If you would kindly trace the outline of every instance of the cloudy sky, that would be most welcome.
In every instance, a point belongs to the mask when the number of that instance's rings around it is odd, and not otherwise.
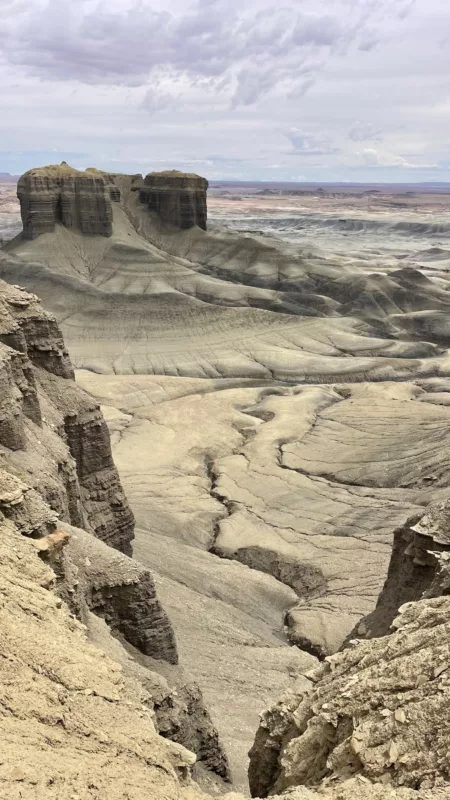
[[[448,0],[194,0],[0,0],[0,171],[19,173],[33,166],[67,160],[74,166],[138,172],[175,167],[201,173],[211,179],[319,181],[450,181],[450,23]]]

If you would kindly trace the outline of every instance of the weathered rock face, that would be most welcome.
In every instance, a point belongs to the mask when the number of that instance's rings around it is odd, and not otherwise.
[[[198,175],[174,171],[155,172],[148,174],[139,186],[133,188],[139,191],[140,202],[147,204],[149,210],[157,213],[163,222],[184,229],[196,226],[206,231],[207,213],[207,197],[208,181]]]
[[[68,228],[89,235],[112,236],[112,215],[111,200],[117,201],[120,197],[120,192],[114,190],[112,177],[96,171],[81,172],[73,169],[64,162],[59,166],[51,166],[29,170],[19,179],[17,192],[20,202],[23,227],[23,238],[34,239],[44,233],[52,232],[57,222]]]
[[[39,370],[39,381],[41,389],[50,397],[60,416],[58,433],[67,443],[71,454],[75,461],[82,502],[87,523],[94,532],[96,537],[126,554],[131,555],[132,549],[131,544],[134,537],[134,520],[122,488],[112,456],[109,433],[104,419],[96,402],[73,384],[43,370]],[[83,522],[70,519],[71,524],[79,525]]]
[[[67,579],[63,585],[63,592],[67,593],[65,599],[70,603],[70,595],[75,596],[81,589],[83,602],[98,616],[104,618],[112,632],[121,633],[126,640],[144,654],[175,664],[179,662],[174,634],[168,618],[157,598],[153,578],[150,572],[136,561],[108,547],[81,529],[69,526],[64,528],[71,536],[65,554],[76,568],[76,578],[72,592]]]
[[[42,756],[49,736],[43,734],[42,721],[21,699],[35,671],[40,675],[44,660],[55,682],[73,690],[72,669],[80,688],[86,683],[86,697],[97,694],[96,676],[89,670],[93,659],[105,666],[105,652],[122,666],[125,684],[134,694],[140,712],[134,717],[119,684],[117,663],[111,666],[111,685],[118,687],[115,694],[108,690],[104,702],[117,704],[108,723],[101,702],[90,721],[89,708],[80,706],[75,712],[85,731],[94,723],[102,728],[100,746],[103,752],[111,736],[106,731],[120,713],[121,723],[131,712],[134,734],[143,746],[150,735],[149,751],[160,752],[162,772],[173,769],[166,788],[158,783],[158,772],[126,783],[128,796],[138,798],[142,792],[180,800],[196,757],[183,747],[194,748],[200,764],[211,774],[227,779],[229,775],[227,760],[198,688],[183,677],[172,626],[156,595],[152,573],[123,553],[131,552],[133,520],[112,459],[108,429],[96,403],[74,384],[72,368],[55,320],[42,309],[36,297],[0,281],[0,559],[2,570],[2,629],[10,639],[1,641],[2,653],[9,653],[0,670],[0,682],[11,686],[8,668],[14,662],[16,694],[7,689],[11,726],[0,724],[4,747],[13,749],[19,765],[25,739],[33,737],[28,770],[21,778],[11,755],[6,772],[0,769],[0,795],[11,797],[59,797],[69,791],[84,791],[97,757],[96,745],[89,747],[93,761],[85,758],[76,736],[68,731],[64,749],[81,762],[78,779],[64,760],[59,759],[54,778],[48,777],[53,765]],[[59,697],[44,680],[36,688],[49,720],[59,713]],[[68,610],[86,625],[89,639],[104,651],[80,660],[77,647],[90,654],[86,635],[73,619],[67,626]],[[34,640],[32,620],[36,616],[42,626],[38,642],[27,642],[26,629]],[[118,796],[125,796],[125,786],[117,775]],[[160,744],[156,730],[176,744]],[[201,797],[196,788],[188,790],[187,798]],[[15,781],[20,781],[20,794],[14,794]],[[42,768],[42,787],[35,779]],[[99,784],[101,795],[110,780]],[[12,641],[11,630],[23,637]],[[16,731],[19,717],[24,731]],[[166,681],[163,664],[170,672]],[[26,603],[18,613],[11,610]],[[137,656],[126,653],[125,645]],[[136,657],[146,660],[144,667]]]
[[[10,467],[14,465],[18,479],[31,486],[60,518],[74,525],[82,525],[104,541],[125,553],[130,553],[134,532],[134,520],[125,497],[112,459],[109,434],[98,404],[74,384],[71,364],[55,319],[43,310],[35,296],[1,282],[0,287],[0,451]]]
[[[112,457],[108,430],[97,403],[74,385],[72,367],[55,319],[44,311],[35,296],[1,282],[0,287],[0,447],[9,453],[8,462],[16,464],[18,477],[31,484],[58,515],[71,524],[87,528],[99,538],[127,554],[131,554],[131,545],[134,535],[134,520],[122,489]],[[46,457],[49,451],[54,455],[50,462]],[[47,420],[43,426],[42,416]]]
[[[450,780],[447,739],[450,729],[449,619],[450,611],[450,504],[448,500],[429,508],[422,518],[414,518],[396,532],[388,576],[375,611],[363,619],[350,636],[343,651],[325,659],[325,663],[305,678],[309,681],[283,696],[279,702],[263,714],[251,753],[249,775],[252,794],[261,798],[300,784],[325,789],[329,780],[338,781],[356,775],[366,782],[425,789],[447,786]]]
[[[448,739],[450,731],[450,657],[449,638],[450,598],[438,597],[404,605],[394,623],[395,632],[388,636],[363,642],[331,657],[311,677],[311,689],[286,694],[277,705],[264,714],[251,755],[250,779],[253,796],[264,796],[298,785],[317,786],[325,779],[342,780],[357,774],[373,783],[426,789],[449,782]]]
[[[120,646],[106,631],[102,649],[89,640],[87,628],[69,614],[68,608],[52,590],[55,578],[54,571],[37,555],[48,542],[23,535],[13,521],[0,516],[0,646],[2,654],[0,669],[0,686],[2,757],[0,768],[0,797],[12,800],[59,800],[63,798],[100,798],[140,800],[144,797],[171,800],[203,800],[204,796],[191,781],[190,774],[196,756],[181,745],[162,738],[155,729],[152,697],[139,680],[109,655],[107,644]],[[0,476],[0,492],[4,486]]]
[[[432,505],[424,516],[411,518],[407,524],[395,531],[392,553],[387,577],[376,607],[372,613],[362,619],[349,636],[348,642],[355,638],[371,638],[388,634],[400,607],[409,602],[419,600],[425,597],[449,593],[446,587],[440,583],[442,574],[442,556],[450,551],[450,504],[448,500],[441,503]]]

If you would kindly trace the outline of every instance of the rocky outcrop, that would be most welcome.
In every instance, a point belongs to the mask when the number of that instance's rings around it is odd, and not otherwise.
[[[151,698],[147,690],[104,651],[89,641],[86,627],[69,614],[67,607],[53,591],[54,573],[39,556],[35,541],[23,535],[11,520],[0,518],[0,627],[1,673],[0,688],[2,755],[0,767],[0,796],[9,800],[59,800],[63,798],[100,798],[140,800],[144,797],[164,798],[168,800],[200,800],[204,797],[189,777],[196,756],[181,745],[160,737],[155,729]]]
[[[361,776],[357,776],[341,783],[331,782],[325,782],[319,787],[312,789],[304,786],[300,786],[290,790],[282,795],[271,796],[272,800],[322,800],[370,800],[447,800],[450,796],[450,790],[446,787],[436,788],[432,790],[422,789],[418,790],[414,789],[387,787],[382,783],[371,784],[368,780]],[[224,800],[245,800],[242,796],[235,793],[225,795]]]
[[[373,783],[422,789],[437,787],[449,781],[448,738],[450,727],[450,655],[449,640],[450,598],[438,597],[404,605],[394,623],[395,632],[388,636],[360,643],[331,657],[310,676],[311,688],[285,695],[277,705],[264,714],[251,755],[250,779],[253,796],[264,796],[298,785],[317,786],[326,779],[343,780],[356,774]],[[269,757],[271,766],[269,771],[266,766]]]
[[[35,295],[0,282],[0,546],[3,568],[10,557],[25,569],[7,576],[8,590],[20,605],[20,592],[26,571],[40,575],[37,586],[29,584],[29,593],[52,592],[51,606],[73,614],[70,630],[51,633],[57,638],[48,643],[44,625],[42,645],[52,655],[59,637],[66,637],[67,651],[62,658],[69,662],[72,657],[70,636],[75,616],[87,626],[90,641],[100,645],[123,665],[125,675],[132,681],[141,705],[146,710],[152,736],[159,732],[176,744],[168,746],[169,760],[174,756],[174,799],[179,800],[180,780],[187,784],[196,757],[209,776],[230,777],[227,760],[198,688],[185,679],[177,665],[178,655],[172,626],[157,598],[152,573],[127,556],[133,535],[133,520],[112,459],[108,429],[96,403],[73,383],[73,371],[55,320],[43,311]],[[17,782],[35,787],[35,766]],[[27,726],[39,753],[42,745],[31,718]],[[0,771],[0,795],[9,781],[10,771]],[[19,670],[17,681],[22,693],[30,677]],[[7,746],[13,741],[11,730],[1,727]],[[34,660],[35,650],[31,647],[31,672],[41,667]],[[72,787],[69,767],[63,791]],[[43,576],[34,562],[47,564]],[[19,564],[25,551],[31,565]],[[137,724],[135,736],[148,736]],[[142,792],[152,784],[150,780],[139,785]],[[69,736],[67,748],[79,745]],[[42,685],[43,702],[47,703],[47,689]],[[164,665],[174,671],[164,678]],[[54,797],[63,796],[60,782]],[[184,749],[184,745],[195,749],[196,756]],[[149,663],[141,666],[137,658],[147,659]],[[30,614],[39,614],[31,603]],[[137,655],[126,654],[125,645]],[[10,680],[0,669],[2,679]],[[19,586],[11,588],[16,578]],[[82,679],[84,666],[79,664]]]
[[[426,597],[449,593],[445,585],[446,573],[442,574],[442,556],[450,551],[450,502],[446,500],[440,503],[432,505],[422,517],[416,516],[412,518],[403,526],[395,531],[391,558],[387,577],[374,611],[362,619],[349,636],[347,642],[355,638],[371,638],[388,634],[393,622],[403,604]]]
[[[185,229],[197,226],[206,231],[207,213],[207,198],[208,181],[196,174],[184,173],[174,170],[159,172],[154,172],[147,175],[143,181],[133,186],[133,191],[139,191],[140,201],[148,206],[149,210],[157,213],[163,222],[181,229]]]
[[[360,622],[347,641],[343,651],[328,657],[318,669],[305,676],[306,682],[284,695],[277,704],[264,713],[250,755],[249,777],[252,796],[265,797],[298,785],[316,787],[325,792],[329,781],[341,781],[356,775],[367,784],[378,783],[392,787],[406,786],[415,789],[434,789],[450,781],[447,740],[449,730],[450,666],[449,629],[450,609],[450,540],[449,536],[450,502],[446,500],[430,507],[422,517],[416,517],[396,531],[388,576],[375,611]]]
[[[211,788],[216,785],[218,789],[222,788],[223,780],[229,781],[229,770],[227,758],[220,743],[217,732],[205,707],[203,698],[199,688],[188,679],[180,666],[173,666],[144,655],[135,650],[120,635],[113,637],[107,624],[100,617],[86,610],[82,618],[87,627],[89,640],[99,647],[121,665],[125,675],[138,682],[148,694],[145,704],[154,713],[154,723],[157,730],[163,737],[180,744],[196,754],[197,762],[193,769],[193,775],[195,779]]]
[[[112,458],[108,428],[97,404],[71,381],[73,372],[56,323],[41,307],[37,298],[17,288],[0,283],[1,338],[6,344],[0,344],[0,467],[3,480],[0,495],[0,514],[14,523],[19,531],[40,541],[40,553],[54,552],[47,538],[63,522],[88,530],[78,530],[73,545],[72,566],[67,570],[56,559],[52,565],[64,585],[68,586],[68,573],[83,564],[83,598],[89,607],[107,619],[113,631],[120,631],[128,641],[145,653],[172,663],[177,663],[176,643],[170,623],[157,599],[151,573],[126,556],[110,550],[104,542],[130,555],[134,522]]]
[[[87,528],[99,538],[127,554],[131,554],[131,544],[134,534],[134,520],[122,489],[112,457],[108,430],[97,403],[74,384],[72,367],[55,319],[44,311],[35,296],[0,282],[0,447],[10,451],[8,461],[15,464],[17,476],[36,489],[53,510],[69,523]],[[49,450],[52,454],[52,461],[47,458]],[[47,421],[43,427],[43,414]]]
[[[76,566],[76,577],[71,587],[66,579],[63,585],[63,591],[68,602],[81,593],[83,600],[89,609],[105,620],[112,631],[123,635],[126,640],[144,654],[175,664],[179,662],[174,634],[168,618],[161,606],[156,595],[153,578],[150,572],[136,561],[110,548],[81,529],[69,526],[64,529],[70,534],[70,540],[65,552],[72,566]],[[66,573],[70,572],[70,566]]]
[[[51,400],[59,415],[56,422],[59,435],[66,441],[71,454],[75,461],[83,507],[87,524],[93,531],[96,537],[126,554],[131,556],[134,533],[134,520],[120,482],[112,457],[109,433],[104,419],[96,402],[71,382],[64,381],[46,371],[40,370],[38,376],[41,389]],[[81,525],[73,519],[69,519],[72,524]]]
[[[60,165],[33,169],[22,175],[18,182],[17,194],[20,201],[23,227],[23,238],[34,239],[44,233],[53,232],[57,223],[87,235],[99,235],[108,237],[112,235],[112,215],[111,200],[120,201],[120,192],[114,191],[112,179],[97,171],[80,172],[70,167],[64,162]]]

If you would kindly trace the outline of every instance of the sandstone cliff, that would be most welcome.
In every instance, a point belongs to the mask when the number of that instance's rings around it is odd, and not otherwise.
[[[108,237],[112,235],[112,217],[111,200],[120,200],[120,194],[112,184],[112,178],[100,172],[92,170],[84,172],[76,171],[64,162],[60,165],[33,169],[22,175],[18,183],[18,196],[20,201],[23,226],[23,238],[33,239],[44,233],[53,232],[56,222],[68,228],[89,235],[95,234]]]
[[[207,180],[195,174],[182,173],[176,170],[159,172],[154,172],[147,175],[143,182],[134,186],[134,190],[139,191],[140,202],[146,204],[149,210],[157,213],[162,221],[178,228],[185,229],[197,226],[206,231],[207,213],[207,205],[206,198],[208,186]]]
[[[0,779],[9,787],[7,797],[40,797],[47,784],[56,786],[44,797],[59,797],[70,788],[84,797],[90,773],[113,746],[117,732],[112,737],[105,729],[117,724],[117,715],[127,720],[135,742],[141,741],[141,756],[145,764],[145,741],[156,751],[155,759],[168,759],[168,785],[161,797],[181,797],[180,778],[187,783],[196,757],[184,750],[183,744],[194,747],[203,766],[227,780],[229,767],[198,689],[187,681],[177,664],[178,658],[173,629],[157,598],[151,572],[127,556],[131,551],[134,522],[112,460],[108,430],[97,404],[74,384],[72,368],[55,320],[42,309],[36,297],[0,281],[0,532],[4,582],[3,628],[6,632],[2,650],[15,670],[17,691],[12,702],[8,687],[2,699],[9,721],[0,727],[8,755]],[[46,725],[54,728],[56,708],[66,701],[50,692],[51,681],[61,682],[70,693],[83,694],[86,681],[97,698],[95,685],[97,672],[121,687],[114,697],[121,710],[108,715],[102,705],[89,712],[81,698],[79,709],[73,708],[87,731],[97,715],[103,738],[90,748],[93,761],[86,757],[80,774],[72,774],[69,763],[82,756],[83,747],[71,733],[74,724],[65,716],[67,759],[60,758],[51,777],[52,761],[41,752],[52,733],[46,732]],[[92,662],[106,663],[87,646],[86,636],[121,663],[126,678],[123,689],[116,664],[91,672]],[[129,797],[140,797],[136,792],[158,785],[158,775],[131,781],[125,762],[122,789],[130,781]],[[36,681],[36,696],[30,700],[32,712],[19,702],[31,680]],[[21,769],[26,739],[33,736],[28,772]],[[141,711],[134,720],[127,698],[129,690]],[[158,745],[157,730],[180,746]],[[38,637],[32,630],[34,616],[44,622]],[[42,669],[53,673],[48,685],[37,677]],[[43,724],[34,708],[39,698],[45,719]],[[112,778],[105,775],[98,783],[100,792]],[[66,677],[73,669],[74,681],[59,676],[59,663]],[[2,672],[2,684],[9,686],[9,674]],[[16,668],[25,657],[28,671]],[[88,633],[74,621],[74,616],[84,623]],[[15,630],[21,638],[11,645],[11,640]],[[27,630],[33,647],[27,645]],[[102,702],[113,702],[109,694]],[[139,657],[149,661],[139,664]]]
[[[55,574],[38,556],[35,540],[23,535],[12,521],[1,517],[0,522],[0,580],[2,600],[0,610],[1,681],[0,687],[2,755],[0,767],[0,797],[11,800],[60,800],[64,798],[99,798],[141,800],[143,796],[172,800],[189,800],[202,796],[191,783],[189,775],[195,756],[180,745],[161,738],[156,732],[151,697],[141,684],[88,639],[86,627],[69,614],[67,607],[52,590]],[[17,495],[9,500],[18,503]],[[0,485],[3,493],[4,485],[0,476]]]
[[[406,603],[437,594],[447,594],[446,588],[440,581],[445,579],[442,574],[442,565],[445,561],[445,556],[450,550],[450,501],[444,500],[431,505],[423,516],[413,516],[406,524],[395,531],[391,558],[386,580],[374,611],[362,619],[349,636],[348,642],[355,638],[371,638],[385,635],[389,632],[400,607]]]
[[[1,282],[0,289],[0,379],[2,387],[0,406],[0,445],[11,452],[7,462],[15,467],[20,478],[24,477],[60,517],[68,522],[91,530],[97,537],[126,553],[130,553],[134,532],[133,517],[123,492],[112,458],[108,431],[97,403],[74,385],[71,364],[55,319],[43,310],[35,296]],[[46,458],[49,452],[53,455],[51,461]]]

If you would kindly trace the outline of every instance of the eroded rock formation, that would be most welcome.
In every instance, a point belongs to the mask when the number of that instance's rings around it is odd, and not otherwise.
[[[139,800],[144,796],[174,800],[199,800],[203,795],[192,785],[189,777],[195,756],[181,745],[159,737],[153,721],[152,698],[142,684],[89,640],[87,628],[69,614],[67,607],[53,591],[54,573],[37,554],[36,541],[22,535],[14,523],[2,517],[0,521],[0,579],[2,600],[0,610],[0,644],[2,655],[0,688],[2,755],[0,770],[0,796],[12,800],[57,800],[63,797],[80,798],[90,797]]]
[[[253,795],[263,797],[299,784],[315,786],[328,777],[339,781],[357,773],[372,782],[415,788],[431,788],[449,781],[448,751],[450,678],[449,673],[449,623],[450,601],[448,597],[439,597],[404,605],[394,623],[395,632],[388,636],[360,643],[332,657],[311,675],[312,689],[287,694],[274,708],[264,714],[251,755],[250,780]]]
[[[63,592],[74,597],[79,596],[81,588],[82,600],[90,610],[105,620],[112,631],[121,633],[126,640],[144,654],[175,664],[179,661],[174,634],[168,618],[157,599],[153,578],[150,571],[132,559],[108,547],[81,529],[69,527],[70,539],[66,552],[71,566],[76,566],[76,577],[73,582],[65,580],[63,586]]]
[[[178,658],[173,629],[157,598],[151,573],[129,557],[133,535],[133,520],[112,459],[108,431],[97,404],[74,384],[72,368],[55,320],[42,309],[36,297],[0,281],[0,530],[2,569],[2,654],[7,658],[2,667],[3,705],[8,711],[0,726],[6,759],[0,773],[0,795],[11,797],[61,797],[68,789],[84,798],[90,782],[101,793],[113,778],[107,771],[101,777],[91,778],[110,748],[114,751],[120,715],[123,753],[122,776],[113,767],[118,796],[138,798],[143,790],[176,800],[183,797],[196,756],[183,746],[195,746],[204,768],[228,779],[228,764],[198,688],[188,682],[176,665]],[[144,780],[127,776],[127,766],[142,757],[142,769],[156,766]],[[54,765],[54,758],[47,758],[48,742],[57,739],[67,756]],[[91,743],[86,758],[82,741],[74,733],[72,712]],[[57,711],[67,701],[62,696],[72,699],[56,737]],[[25,740],[31,741],[26,770],[22,768]],[[35,681],[31,703],[24,701],[30,681]],[[122,664],[123,678],[116,665],[104,658],[106,652]],[[161,744],[156,731],[173,740],[175,744]],[[141,665],[124,647],[150,662]],[[96,651],[86,641],[86,635],[104,651]],[[76,775],[69,764],[84,761]],[[34,618],[40,623],[39,633],[33,631]],[[73,701],[73,695],[82,695],[78,703]],[[11,689],[10,667],[15,676]],[[118,704],[108,714],[108,704]]]
[[[279,702],[263,714],[251,753],[249,776],[252,796],[265,797],[293,786],[304,785],[324,790],[330,781],[341,781],[356,775],[368,784],[425,789],[447,786],[450,779],[447,742],[450,725],[449,705],[450,685],[449,615],[450,611],[449,502],[444,501],[431,507],[421,519],[415,519],[396,532],[389,574],[376,610],[362,621],[352,634],[365,636],[369,640],[351,639],[342,652],[327,657],[322,665],[308,674],[294,691],[286,692]]]
[[[197,226],[206,231],[207,213],[207,203],[206,198],[208,186],[207,180],[195,174],[179,172],[175,169],[161,172],[153,172],[147,175],[143,182],[133,188],[139,191],[140,202],[146,204],[149,210],[157,213],[162,221],[178,228],[185,229]]]
[[[98,538],[129,554],[134,533],[133,518],[124,494],[112,459],[109,434],[97,403],[73,384],[73,371],[60,333],[54,318],[43,310],[35,296],[1,282],[0,293],[0,378],[2,388],[0,404],[0,444],[17,454],[11,459],[25,469],[25,481],[32,480],[50,506],[67,522],[89,528]],[[50,475],[49,465],[44,464],[46,447],[55,455]],[[39,451],[41,462],[27,454],[30,448]],[[43,407],[46,422],[43,426]]]
[[[371,638],[385,635],[389,632],[400,607],[407,603],[426,597],[449,593],[448,570],[445,565],[450,548],[450,504],[447,499],[430,505],[425,515],[412,517],[406,524],[395,531],[391,558],[387,577],[376,607],[372,613],[363,618],[348,637],[349,642],[354,638]]]
[[[60,223],[65,227],[89,235],[95,234],[108,237],[112,235],[112,217],[111,200],[120,200],[120,194],[112,184],[112,179],[100,172],[91,170],[85,172],[77,171],[64,162],[60,165],[33,169],[22,175],[18,183],[18,196],[20,201],[23,226],[23,238],[34,239],[44,233],[54,232],[55,224]]]

